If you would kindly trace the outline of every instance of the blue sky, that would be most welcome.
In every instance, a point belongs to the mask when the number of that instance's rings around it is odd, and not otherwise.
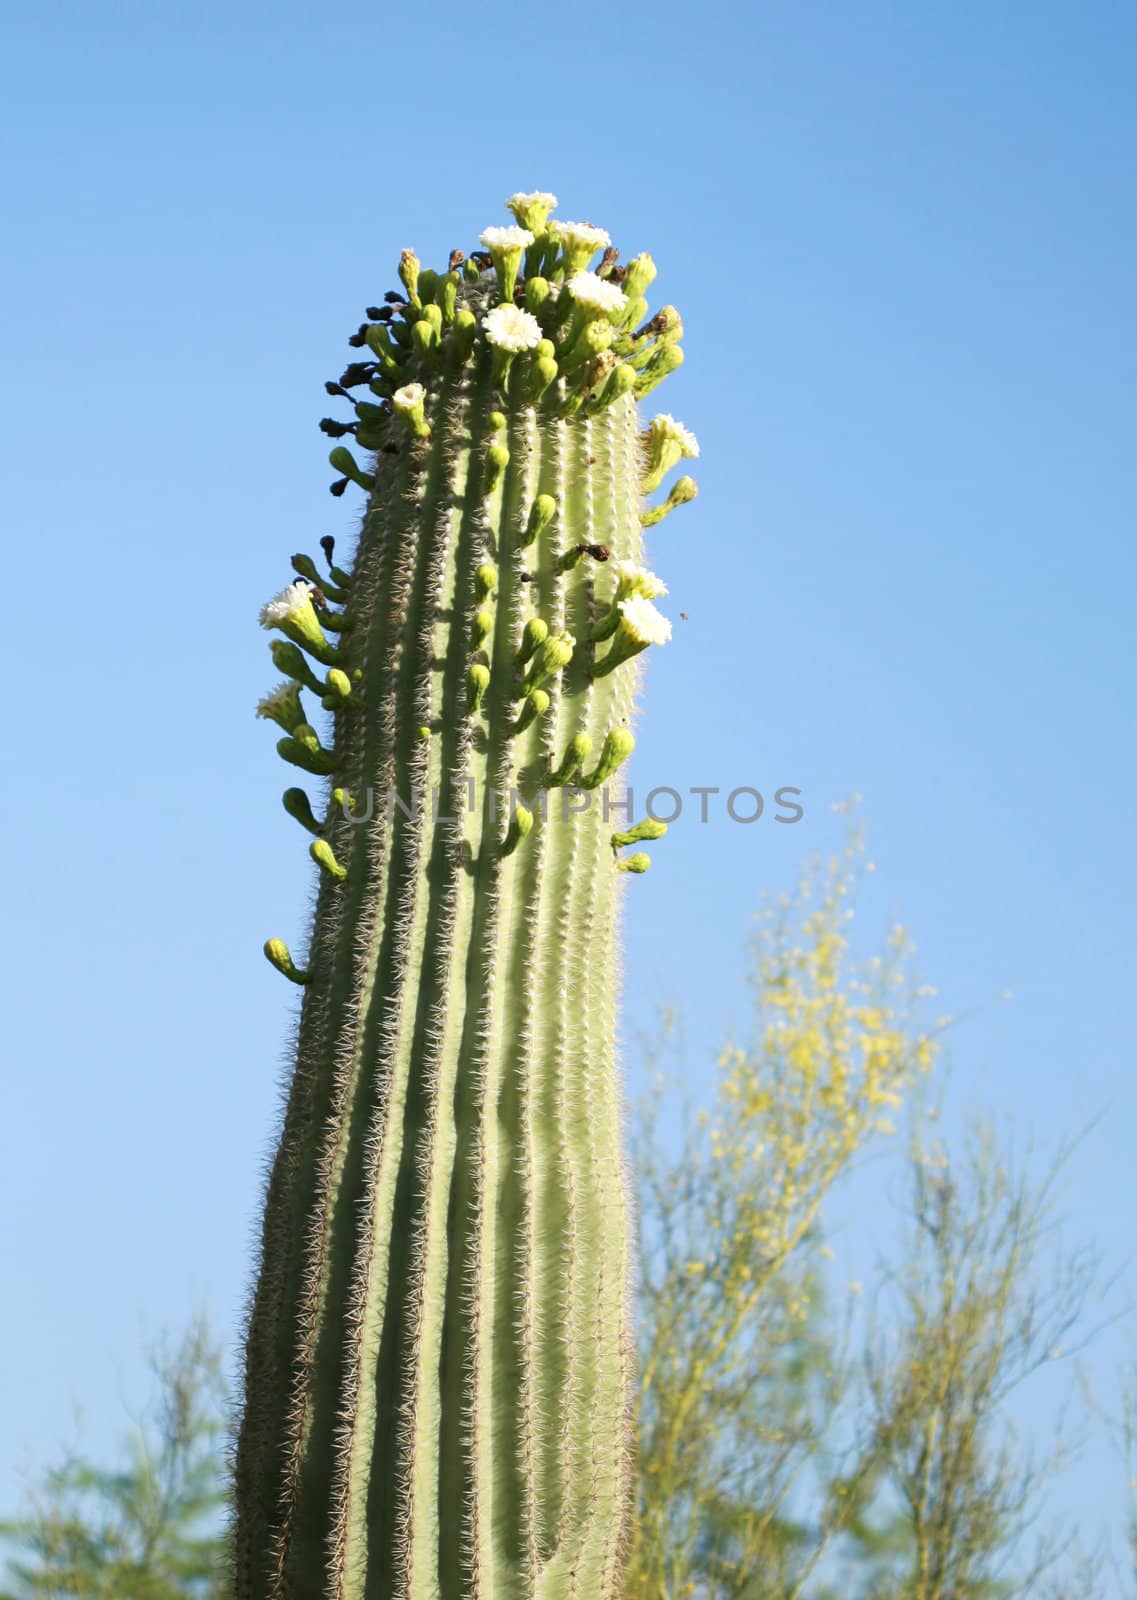
[[[259,952],[268,933],[300,940],[311,889],[309,862],[279,804],[279,764],[251,709],[273,677],[256,609],[287,578],[289,553],[352,527],[354,506],[328,498],[323,388],[363,307],[388,287],[404,244],[431,261],[471,242],[516,188],[544,187],[660,264],[657,294],[683,310],[688,358],[664,402],[699,434],[701,499],[656,532],[651,556],[689,620],[651,666],[635,784],[800,786],[807,813],[798,826],[679,823],[628,898],[628,1031],[672,1001],[684,1008],[693,1072],[703,1073],[723,1032],[746,1030],[746,941],[758,897],[841,836],[829,803],[859,792],[875,861],[869,923],[901,914],[953,1013],[953,1104],[1008,1113],[1043,1150],[1096,1117],[1063,1202],[1074,1232],[1126,1269],[1133,1227],[1134,586],[1137,220],[1137,11],[1127,2],[765,3],[377,12],[353,5],[44,3],[8,20],[0,89],[3,525],[8,541],[7,905],[0,946],[7,991],[0,1195],[6,1297],[0,1505],[11,1504],[28,1450],[50,1458],[80,1396],[94,1443],[114,1436],[121,1392],[135,1392],[139,1330],[177,1323],[202,1299],[230,1331],[238,1318],[291,998]],[[1065,1510],[1091,1524],[1115,1494],[1115,1466],[1096,1446],[1062,1493]],[[1114,1329],[1091,1357],[1103,1383],[1125,1343]]]

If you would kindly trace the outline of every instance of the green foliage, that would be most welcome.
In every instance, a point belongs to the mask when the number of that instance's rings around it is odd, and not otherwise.
[[[228,1492],[222,1446],[227,1423],[226,1394],[219,1353],[204,1319],[198,1319],[175,1349],[154,1351],[151,1361],[158,1388],[158,1403],[127,1439],[124,1462],[111,1470],[74,1455],[48,1471],[30,1495],[26,1514],[0,1525],[0,1534],[19,1551],[10,1561],[2,1600],[189,1600],[225,1600],[220,1530]]]
[[[1011,1429],[1006,1408],[1011,1393],[1068,1346],[1081,1324],[1096,1275],[1092,1256],[1064,1253],[1048,1242],[1052,1182],[1010,1174],[990,1136],[980,1134],[958,1166],[931,1140],[934,1114],[915,1092],[934,1062],[941,1024],[927,1025],[907,938],[895,929],[878,957],[861,964],[850,953],[861,852],[855,839],[843,856],[819,869],[763,918],[756,947],[754,1040],[722,1052],[714,1103],[684,1123],[678,1155],[666,1154],[656,1129],[673,1087],[661,1071],[637,1143],[642,1246],[639,1508],[627,1582],[631,1600],[983,1600],[1038,1593],[1069,1553],[1064,1540],[1026,1538],[1048,1478],[1065,1459],[1057,1447],[1040,1466]],[[822,1225],[825,1203],[863,1157],[884,1150],[905,1100],[914,1126],[907,1241],[881,1259],[869,1294],[836,1284]]]

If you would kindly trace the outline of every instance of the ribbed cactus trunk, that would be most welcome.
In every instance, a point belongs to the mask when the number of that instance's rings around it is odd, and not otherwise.
[[[641,566],[642,489],[695,444],[667,418],[642,434],[634,399],[679,362],[675,314],[639,329],[650,258],[594,275],[578,257],[593,230],[546,225],[550,196],[517,196],[511,204],[525,228],[487,231],[491,255],[435,276],[404,254],[403,286],[355,337],[377,360],[352,364],[332,393],[364,389],[351,430],[375,458],[366,472],[340,447],[332,458],[369,495],[351,571],[287,589],[261,618],[284,633],[273,654],[290,678],[260,708],[284,726],[280,753],[330,786],[319,817],[296,788],[284,801],[311,834],[322,882],[304,971],[277,940],[265,952],[304,988],[295,1062],[266,1199],[260,1268],[248,1322],[244,1410],[236,1450],[236,1600],[492,1600],[616,1596],[631,1497],[629,1231],[615,1056],[618,889],[648,858],[620,851],[662,828],[629,829],[616,770],[629,751],[639,651],[668,632],[650,600],[663,589]],[[300,702],[302,684],[330,711],[331,737],[320,740]]]

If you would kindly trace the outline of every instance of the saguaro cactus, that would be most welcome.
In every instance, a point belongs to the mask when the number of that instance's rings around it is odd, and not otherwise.
[[[556,200],[539,192],[510,199],[515,225],[486,230],[482,250],[435,273],[404,251],[399,281],[350,341],[361,353],[327,392],[353,402],[354,420],[320,424],[333,439],[352,435],[367,464],[337,444],[335,495],[356,483],[368,498],[349,571],[325,537],[326,577],[306,555],[292,558],[297,578],[261,613],[284,681],[258,708],[282,727],[279,754],[328,786],[319,806],[291,787],[283,804],[309,834],[321,881],[309,948],[300,966],[275,938],[266,956],[303,990],[295,1063],[266,1195],[260,1268],[248,1318],[244,1409],[235,1451],[234,1577],[237,1600],[489,1600],[617,1594],[630,1493],[629,1239],[615,1059],[619,886],[650,863],[638,846],[665,831],[618,808],[641,653],[671,632],[652,602],[666,590],[642,564],[642,528],[696,493],[687,477],[652,511],[643,499],[696,443],[670,416],[640,424],[635,404],[681,362],[681,322],[671,306],[649,318],[644,294],[656,271],[646,254],[621,267],[603,229],[548,220]],[[331,714],[319,733],[304,692]]]

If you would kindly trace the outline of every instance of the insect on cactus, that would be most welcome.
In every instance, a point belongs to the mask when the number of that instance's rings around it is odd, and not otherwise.
[[[644,296],[656,269],[646,253],[622,266],[603,229],[551,220],[553,195],[513,195],[514,225],[486,229],[478,252],[430,272],[405,250],[393,290],[349,341],[361,354],[327,391],[353,405],[353,420],[320,424],[336,444],[334,495],[356,484],[367,498],[353,560],[342,569],[325,537],[326,576],[307,555],[292,558],[297,578],[261,613],[283,681],[258,709],[281,726],[280,756],[324,784],[318,805],[298,786],[285,791],[284,806],[308,833],[321,885],[303,966],[274,938],[265,955],[303,991],[293,1071],[266,1193],[260,1263],[247,1326],[243,1410],[235,1450],[234,1584],[237,1600],[594,1600],[617,1595],[630,1509],[632,1344],[629,1321],[629,1232],[616,1065],[617,917],[621,886],[651,863],[641,847],[666,831],[619,808],[643,651],[668,639],[671,626],[653,603],[666,589],[643,564],[642,532],[697,492],[686,476],[651,510],[645,499],[697,444],[669,415],[642,424],[636,406],[682,361],[680,316],[669,305],[650,317]]]

